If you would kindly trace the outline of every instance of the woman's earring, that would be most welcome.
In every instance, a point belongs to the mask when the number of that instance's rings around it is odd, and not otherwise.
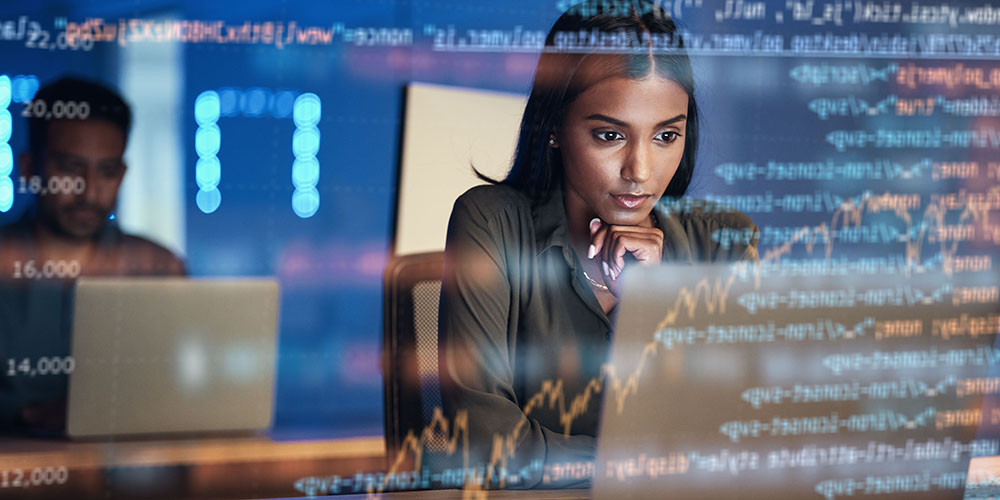
[[[556,142],[555,138],[550,136],[550,137],[548,140],[548,144],[551,146],[555,146]]]

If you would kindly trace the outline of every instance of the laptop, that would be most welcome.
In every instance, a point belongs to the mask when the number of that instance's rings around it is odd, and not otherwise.
[[[594,498],[637,498],[840,499],[877,495],[889,498],[962,498],[970,458],[1000,454],[999,439],[975,435],[980,422],[998,417],[981,413],[982,395],[1000,390],[1000,378],[986,376],[989,365],[1000,363],[1000,351],[992,347],[998,328],[998,278],[996,270],[974,273],[861,273],[847,266],[783,267],[738,264],[717,266],[671,266],[627,271],[606,382],[593,483]]]
[[[71,357],[74,365],[68,381],[67,435],[72,439],[173,434],[244,433],[264,430],[270,427],[273,411],[279,290],[277,282],[269,279],[192,280],[181,278],[80,278],[74,290]]]

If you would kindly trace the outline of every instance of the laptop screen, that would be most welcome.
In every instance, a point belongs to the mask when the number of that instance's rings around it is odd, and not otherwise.
[[[866,273],[845,269],[740,264],[732,266],[665,267],[628,276],[604,393],[604,404],[595,475],[595,497],[746,498],[837,498],[892,493],[908,498],[961,497],[971,457],[997,455],[1000,441],[989,429],[995,418],[983,408],[983,396],[1000,391],[1000,379],[989,374],[1000,353],[993,345],[999,322],[995,273],[883,272]]]

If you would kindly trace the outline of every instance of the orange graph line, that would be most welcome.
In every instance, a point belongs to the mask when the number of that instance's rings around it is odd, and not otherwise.
[[[532,412],[538,407],[558,408],[564,435],[569,435],[574,421],[586,411],[592,397],[600,393],[606,383],[618,414],[623,414],[627,399],[638,392],[640,377],[647,363],[658,354],[659,341],[654,340],[644,345],[636,368],[624,378],[619,377],[610,362],[602,365],[600,375],[588,381],[583,391],[575,395],[568,404],[562,380],[544,380],[539,391],[528,399],[523,409],[524,416],[510,433],[495,433],[484,479],[474,474],[467,478],[463,498],[487,498],[481,485],[490,483],[494,470],[506,470],[508,459],[514,456],[518,442]],[[825,257],[831,258],[834,242],[833,233],[840,227],[861,226],[865,213],[892,212],[905,222],[908,236],[913,232],[913,221],[907,209],[899,203],[894,203],[890,192],[881,195],[865,196],[856,202],[852,199],[845,200],[834,212],[829,227],[824,223],[814,227],[804,226],[788,241],[767,251],[761,260],[779,262],[782,256],[790,253],[796,243],[805,242],[807,251],[811,253],[817,241],[817,234],[823,234],[826,240]],[[468,415],[463,409],[457,412],[452,425],[439,408],[434,408],[431,424],[424,427],[419,437],[409,430],[386,476],[398,471],[409,453],[413,453],[416,470],[420,468],[425,443],[440,432],[448,436],[444,450],[450,456],[457,451],[462,436],[463,467],[468,469],[469,454]],[[725,314],[725,305],[730,289],[738,274],[733,272],[724,283],[718,278],[714,286],[705,279],[697,283],[693,291],[681,288],[676,299],[657,326],[658,331],[675,323],[680,313],[685,312],[693,319],[702,300],[707,314]],[[971,218],[997,237],[994,241],[1000,242],[1000,230],[989,224],[989,205],[969,204],[958,217],[960,223]],[[915,237],[907,239],[905,251],[907,266],[919,260],[924,238],[932,228],[924,223]],[[931,218],[937,228],[944,226],[944,217],[950,210],[940,203],[929,206],[923,213],[923,218]],[[942,254],[954,255],[959,243],[956,239],[948,249],[945,241],[940,241]],[[383,492],[384,483],[368,490],[369,496]],[[756,266],[755,290],[760,287],[760,266]],[[505,478],[499,477],[499,487],[504,488]]]
[[[546,405],[550,408],[558,407],[564,434],[569,435],[573,421],[585,412],[593,396],[600,393],[605,382],[610,384],[610,395],[615,398],[617,412],[622,415],[627,398],[638,391],[640,376],[649,359],[657,355],[659,342],[651,341],[644,346],[636,369],[623,380],[617,376],[613,366],[608,363],[602,364],[601,375],[589,380],[582,392],[574,396],[567,409],[566,397],[561,380],[543,382],[541,389],[530,398],[522,409],[524,416],[510,433],[505,434],[494,433],[490,459],[487,465],[485,479],[474,476],[466,481],[466,492],[481,491],[480,484],[490,484],[494,470],[506,470],[508,459],[514,456],[520,438],[529,416],[536,408]],[[686,311],[689,317],[695,317],[699,302],[703,300],[707,312],[711,314],[717,309],[724,309],[725,300],[736,275],[732,273],[724,285],[719,279],[713,288],[706,279],[698,283],[692,293],[683,287],[658,328],[671,325],[682,311]],[[440,429],[447,436],[450,425],[440,408],[434,408],[431,423],[424,428],[418,437],[410,430],[404,438],[401,447],[386,476],[398,471],[410,452],[414,455],[415,468],[419,470],[425,443]],[[468,414],[464,410],[456,413],[453,433],[446,441],[445,451],[451,456],[457,450],[459,436],[464,435],[463,468],[468,468],[469,455],[468,446]],[[384,483],[376,490],[370,490],[369,494],[382,493]],[[505,487],[505,478],[500,476],[499,487]],[[485,496],[476,496],[472,498],[485,498]]]
[[[944,219],[950,211],[943,200],[928,206],[921,216],[921,225],[914,235],[914,224],[913,219],[906,207],[892,198],[892,193],[886,192],[881,195],[865,196],[859,200],[847,199],[833,212],[829,228],[825,222],[813,227],[803,226],[787,241],[768,250],[760,259],[764,262],[779,262],[783,256],[789,254],[795,244],[804,242],[807,253],[812,253],[820,235],[825,241],[825,258],[831,258],[835,242],[834,235],[839,228],[858,227],[862,225],[865,213],[891,212],[904,222],[906,239],[904,253],[907,273],[919,263],[925,239],[929,240],[938,229],[947,227]],[[1000,243],[1000,227],[990,223],[989,214],[992,205],[988,202],[972,202],[965,205],[958,217],[959,224],[971,219],[980,231],[995,243]],[[939,241],[942,260],[942,269],[949,277],[953,271],[953,259],[960,242],[957,238],[949,244],[944,238]],[[987,192],[985,198],[994,197],[1000,198],[1000,186],[993,186]],[[756,275],[758,285],[761,278],[762,268],[757,266]]]

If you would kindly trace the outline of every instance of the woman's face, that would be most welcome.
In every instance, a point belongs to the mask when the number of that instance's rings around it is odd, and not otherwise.
[[[620,225],[639,225],[646,221],[654,205],[663,194],[677,169],[683,154],[688,96],[679,84],[654,74],[640,79],[616,77],[604,80],[583,92],[570,105],[561,127],[555,134],[562,155],[566,182],[566,209],[576,220],[600,217],[605,223]]]

